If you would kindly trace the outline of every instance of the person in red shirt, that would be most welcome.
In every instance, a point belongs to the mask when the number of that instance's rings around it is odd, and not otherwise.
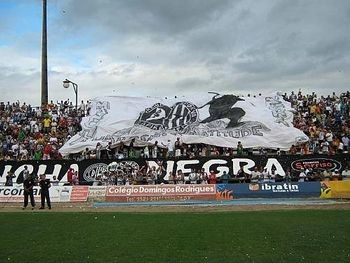
[[[216,184],[217,180],[215,172],[213,171],[214,170],[210,171],[210,173],[208,177],[209,178],[208,181],[209,184]]]
[[[43,152],[43,160],[49,160],[51,156],[52,151],[52,147],[50,143],[49,143],[45,145]]]
[[[73,185],[73,176],[75,172],[73,168],[69,168],[68,172],[67,173],[67,180],[70,185]]]

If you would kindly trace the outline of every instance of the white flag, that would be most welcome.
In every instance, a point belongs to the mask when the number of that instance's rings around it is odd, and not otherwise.
[[[166,99],[112,96],[95,98],[92,102],[92,108],[88,117],[83,118],[81,124],[83,130],[71,138],[60,150],[63,155],[80,152],[86,148],[94,149],[98,141],[104,146],[111,142],[115,145],[121,142],[127,145],[134,137],[136,146],[152,145],[156,140],[160,145],[165,144],[170,140],[173,144],[177,137],[181,137],[182,142],[186,144],[207,144],[217,146],[235,148],[240,140],[245,148],[279,148],[283,150],[289,149],[291,145],[307,141],[308,137],[301,131],[292,126],[293,115],[291,105],[278,95],[267,97],[240,97],[230,94],[221,95],[205,94],[194,97],[171,98]]]

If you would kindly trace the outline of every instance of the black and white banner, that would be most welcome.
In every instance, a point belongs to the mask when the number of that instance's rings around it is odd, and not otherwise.
[[[116,97],[112,96],[95,98],[92,103],[91,115],[81,120],[82,131],[70,139],[60,150],[63,155],[80,152],[87,148],[94,149],[98,141],[104,146],[111,142],[115,145],[121,142],[127,144],[135,138],[135,146],[141,146],[153,144],[158,141],[160,146],[170,140],[173,144],[178,136],[185,144],[193,144],[200,143],[224,147],[235,147],[240,140],[245,148],[255,148],[259,147],[289,149],[292,144],[307,141],[308,137],[301,131],[293,127],[292,122],[293,115],[291,105],[278,95],[267,97],[241,97],[231,94],[204,94],[191,98],[170,98],[166,99],[156,98]]]
[[[79,173],[79,180],[81,184],[92,184],[95,180],[97,176],[101,175],[106,171],[114,171],[118,174],[125,175],[129,175],[134,171],[145,167],[149,169],[161,167],[163,171],[162,176],[166,181],[170,172],[176,172],[181,169],[185,175],[191,172],[191,169],[199,170],[204,168],[206,172],[213,170],[217,173],[218,178],[225,171],[232,175],[236,175],[241,166],[246,173],[250,174],[254,166],[265,168],[270,172],[274,169],[279,176],[284,176],[288,169],[295,174],[299,174],[302,168],[307,169],[311,168],[318,171],[322,171],[326,169],[332,171],[337,170],[341,171],[346,167],[350,167],[349,155],[345,154],[331,156],[323,155],[311,155],[303,156],[293,155],[271,156],[222,157],[206,157],[190,159],[147,159],[109,160],[86,160],[78,162],[72,160],[58,161],[51,160],[45,161],[22,161],[18,162],[12,161],[4,161],[0,162],[0,185],[4,185],[6,181],[6,176],[10,171],[14,176],[13,180],[14,184],[19,184],[23,183],[23,174],[24,166],[28,167],[29,172],[36,175],[45,173],[49,179],[53,180],[54,175],[60,182],[60,184],[67,182],[67,174],[70,167]]]

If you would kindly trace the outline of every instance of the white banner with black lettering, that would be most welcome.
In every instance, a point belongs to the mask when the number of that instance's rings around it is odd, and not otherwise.
[[[155,98],[121,97],[113,96],[96,98],[92,102],[92,108],[89,116],[84,118],[81,123],[83,130],[70,139],[60,150],[63,155],[79,152],[87,148],[94,149],[98,141],[105,146],[110,142],[114,145],[122,141],[127,145],[135,137],[135,146],[152,145],[156,140],[161,146],[169,140],[174,143],[177,137],[181,137],[182,142],[189,144],[201,143],[224,147],[235,147],[240,140],[245,148],[255,148],[259,147],[287,149],[293,144],[306,141],[308,137],[301,131],[293,127],[292,123],[293,115],[291,105],[278,95],[266,97],[261,96],[255,97],[240,97],[230,94],[205,94],[190,98],[185,97],[162,99]]]
[[[23,186],[19,185],[17,186],[1,186],[0,189],[0,203],[15,202],[23,202],[24,198],[24,193]],[[51,202],[70,202],[72,190],[72,186],[54,186],[49,189]],[[34,187],[33,190],[33,194],[36,202],[40,203],[40,187]]]

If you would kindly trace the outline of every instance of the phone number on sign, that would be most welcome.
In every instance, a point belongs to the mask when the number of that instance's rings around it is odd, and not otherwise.
[[[192,197],[188,196],[170,197],[164,196],[144,196],[140,197],[126,197],[126,201],[129,202],[139,202],[164,201],[164,200],[169,201],[184,201],[192,199],[190,198]]]

